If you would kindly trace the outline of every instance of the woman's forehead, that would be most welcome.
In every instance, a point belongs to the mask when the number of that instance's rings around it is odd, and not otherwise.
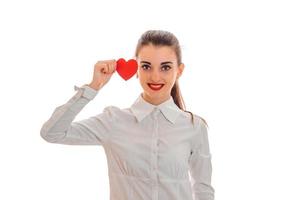
[[[176,56],[174,50],[170,47],[167,46],[157,47],[147,45],[140,49],[137,59],[139,62],[144,61],[152,63],[153,62],[165,62],[169,61],[173,62],[176,60]]]

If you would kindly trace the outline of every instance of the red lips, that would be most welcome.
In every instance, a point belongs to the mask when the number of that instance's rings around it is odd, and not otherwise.
[[[154,84],[148,83],[148,86],[153,90],[159,90],[165,85],[163,84]]]

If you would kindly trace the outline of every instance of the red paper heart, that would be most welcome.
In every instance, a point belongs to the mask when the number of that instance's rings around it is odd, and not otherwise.
[[[121,77],[125,80],[127,81],[129,79],[137,72],[138,66],[137,61],[135,59],[131,59],[126,62],[125,59],[121,58],[117,61],[117,63],[116,70]]]

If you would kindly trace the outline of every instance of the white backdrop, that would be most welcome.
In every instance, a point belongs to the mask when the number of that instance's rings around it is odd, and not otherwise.
[[[215,189],[216,199],[238,200],[269,199],[275,200],[290,199],[300,199],[299,189],[300,171],[299,153],[300,117],[299,73],[300,61],[300,13],[300,8],[296,1],[287,0],[275,1],[260,0],[244,1],[147,1],[53,0],[49,1],[35,0],[5,0],[0,2],[0,54],[1,94],[0,187],[0,199],[7,200],[27,199],[60,200],[92,200],[109,200],[109,186],[105,153],[101,146],[75,146],[47,143],[40,136],[40,127],[50,116],[55,108],[65,103],[75,94],[74,85],[80,86],[91,81],[94,65],[98,60],[115,59],[122,57],[128,59],[132,57],[138,39],[143,32],[150,29],[161,29],[173,32],[178,38],[182,46],[183,61],[187,67],[179,81],[187,109],[205,118],[209,125],[209,140],[211,149],[213,168],[212,183]],[[75,120],[82,119],[101,112],[105,106],[114,105],[123,108],[130,106],[142,90],[136,77],[124,82],[116,73],[98,95],[78,115]]]

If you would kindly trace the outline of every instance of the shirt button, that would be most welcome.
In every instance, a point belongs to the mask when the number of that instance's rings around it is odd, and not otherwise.
[[[157,165],[155,164],[153,164],[152,168],[153,170],[157,170]]]
[[[153,115],[154,113],[154,117],[155,115],[156,117],[159,112],[159,110],[156,106],[154,109]]]

